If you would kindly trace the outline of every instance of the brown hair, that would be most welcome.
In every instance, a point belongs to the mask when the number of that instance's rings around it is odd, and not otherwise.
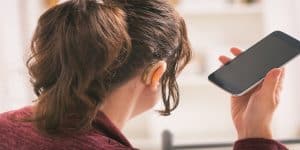
[[[96,112],[101,105],[107,93],[124,83],[137,74],[139,70],[146,68],[147,66],[160,60],[165,60],[167,63],[167,70],[161,80],[163,101],[165,109],[159,112],[163,115],[169,115],[171,111],[177,107],[179,100],[179,92],[176,80],[176,74],[181,71],[190,59],[191,52],[188,40],[184,21],[166,0],[106,0],[102,1],[90,0],[72,0],[55,6],[44,13],[40,18],[32,41],[31,50],[31,56],[27,63],[35,93],[38,96],[37,101],[37,107],[34,113],[34,121],[39,129],[49,134],[60,133],[64,131],[72,132],[90,128]]]

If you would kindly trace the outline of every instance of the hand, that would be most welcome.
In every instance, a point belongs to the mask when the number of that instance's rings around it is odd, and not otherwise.
[[[238,139],[253,138],[263,138],[270,139],[272,138],[271,125],[273,114],[277,107],[279,103],[279,95],[281,91],[282,81],[284,74],[284,68],[275,68],[268,72],[263,82],[253,89],[247,93],[242,96],[234,97],[236,96],[231,96],[231,108],[232,118],[238,134]],[[232,48],[230,52],[236,56],[240,55],[242,51],[237,48]],[[219,60],[224,64],[228,63],[231,59],[225,56],[220,56]]]

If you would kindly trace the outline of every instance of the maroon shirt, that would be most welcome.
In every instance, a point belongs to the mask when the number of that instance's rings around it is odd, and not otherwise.
[[[129,142],[122,133],[118,130],[104,113],[100,112],[97,114],[95,119],[93,123],[94,129],[86,133],[77,134],[63,138],[54,138],[48,137],[41,135],[35,127],[31,123],[27,122],[12,121],[9,117],[13,116],[18,118],[21,117],[29,116],[33,113],[30,106],[21,109],[0,114],[0,150],[44,150],[49,149],[62,150],[66,149],[67,150],[72,149],[83,150],[130,150],[134,149]],[[276,141],[263,139],[246,139],[235,142],[234,150],[286,150],[286,148]]]

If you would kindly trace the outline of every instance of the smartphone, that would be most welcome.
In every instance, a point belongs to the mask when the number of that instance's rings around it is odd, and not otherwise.
[[[228,63],[209,75],[208,79],[213,83],[219,87],[235,96],[239,96],[243,95],[260,83],[271,69],[280,67],[298,56],[300,52],[300,41],[280,31],[274,31],[253,46],[248,49]]]

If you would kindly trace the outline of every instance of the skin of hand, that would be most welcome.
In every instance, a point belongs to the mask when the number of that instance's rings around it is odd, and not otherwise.
[[[263,82],[251,90],[247,93],[241,96],[231,96],[231,110],[232,118],[238,134],[238,139],[255,138],[259,138],[272,139],[271,124],[273,115],[279,103],[283,77],[284,77],[284,68],[275,68],[268,72],[268,73],[264,79]],[[219,59],[224,65],[232,60],[228,57],[224,56],[220,56]],[[242,53],[240,49],[236,48],[231,48],[231,53],[236,56],[240,55]]]

